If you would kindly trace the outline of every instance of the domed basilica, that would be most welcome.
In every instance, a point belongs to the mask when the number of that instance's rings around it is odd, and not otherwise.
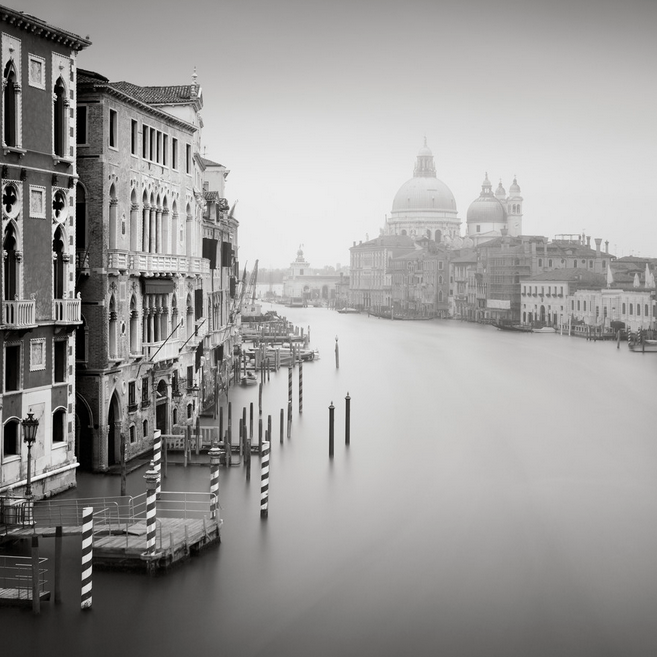
[[[383,233],[387,235],[405,235],[415,239],[429,238],[452,248],[470,247],[502,235],[519,236],[522,232],[522,198],[515,176],[507,197],[501,181],[494,194],[487,173],[485,177],[480,196],[472,202],[467,211],[467,231],[464,237],[459,236],[461,223],[453,194],[446,184],[437,178],[433,155],[425,141],[417,156],[413,177],[403,184],[394,198],[391,213],[386,219]]]

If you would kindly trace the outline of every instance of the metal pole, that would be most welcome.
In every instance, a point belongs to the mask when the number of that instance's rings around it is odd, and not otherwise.
[[[345,398],[345,444],[348,445],[350,444],[350,404],[351,398],[348,392]]]
[[[81,587],[81,610],[90,609],[92,605],[93,545],[93,507],[84,507],[82,513],[82,564]]]
[[[329,456],[333,458],[334,452],[334,406],[332,400],[329,409]]]
[[[40,586],[39,559],[38,540],[38,536],[32,536],[31,547],[32,582],[32,609],[34,614],[40,614]]]
[[[269,442],[263,442],[261,450],[261,494],[260,517],[263,518],[268,518],[269,477]]]

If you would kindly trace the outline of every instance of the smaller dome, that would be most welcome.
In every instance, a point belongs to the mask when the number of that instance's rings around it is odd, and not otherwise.
[[[498,199],[492,196],[482,196],[472,202],[467,211],[467,224],[480,223],[506,223],[506,213],[503,206]]]
[[[511,195],[515,195],[520,194],[520,188],[518,184],[517,185],[517,180],[515,176],[514,177],[513,182],[511,186],[509,191]]]
[[[495,196],[498,198],[504,199],[506,196],[506,192],[502,184],[501,179],[495,192]]]

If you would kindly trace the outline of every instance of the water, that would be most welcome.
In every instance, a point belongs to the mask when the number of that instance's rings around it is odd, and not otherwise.
[[[304,365],[304,413],[297,416],[297,373],[295,369],[293,437],[279,444],[279,413],[287,398],[287,371],[274,372],[263,393],[264,419],[271,413],[273,430],[269,519],[260,521],[257,458],[248,483],[241,468],[221,469],[220,492],[224,524],[223,543],[162,577],[95,572],[93,611],[79,612],[79,539],[65,539],[65,570],[69,575],[62,605],[46,604],[40,617],[15,609],[0,609],[3,646],[33,655],[57,645],[62,654],[220,655],[224,657],[445,655],[450,656],[654,655],[657,645],[654,611],[657,605],[657,450],[653,419],[656,355],[631,354],[625,346],[550,335],[504,333],[489,327],[449,321],[395,322],[311,308],[282,310],[297,325],[311,328],[312,346],[320,350],[321,360]],[[207,469],[170,466],[166,489],[207,490]],[[80,492],[116,493],[119,478],[82,476]],[[257,411],[257,387],[231,391],[234,418],[252,401]],[[335,404],[335,457],[328,459],[328,405]],[[351,395],[351,447],[344,446],[344,396]],[[129,477],[129,492],[143,492],[143,471]],[[335,336],[339,338],[340,369],[335,369]]]

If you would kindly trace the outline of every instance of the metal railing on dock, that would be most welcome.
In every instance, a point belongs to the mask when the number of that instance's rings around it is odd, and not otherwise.
[[[33,562],[31,557],[9,556],[0,556],[0,599],[9,600],[20,600],[31,601],[33,596]],[[39,561],[37,591],[39,596],[44,596],[46,592],[46,577],[47,569],[40,566],[46,563],[48,559],[41,557]]]

